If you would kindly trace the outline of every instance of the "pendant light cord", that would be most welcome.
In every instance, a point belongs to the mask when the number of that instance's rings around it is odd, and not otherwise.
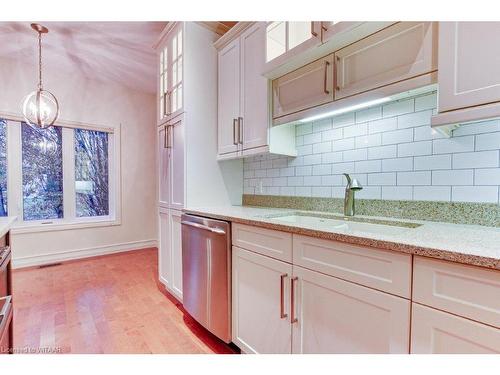
[[[41,32],[38,32],[39,56],[39,84],[38,86],[41,91],[42,89],[42,56],[41,37]]]

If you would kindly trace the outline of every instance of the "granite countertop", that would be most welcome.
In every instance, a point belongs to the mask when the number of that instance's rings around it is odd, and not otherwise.
[[[16,216],[8,216],[4,217],[0,217],[0,237],[2,237],[10,230],[13,223],[17,218]]]
[[[195,207],[183,209],[186,213],[277,230],[368,246],[400,252],[424,256],[500,270],[500,228],[475,225],[468,225],[421,221],[414,220],[390,219],[383,217],[356,216],[356,218],[375,220],[420,224],[418,227],[387,226],[394,229],[378,233],[362,230],[344,230],[326,226],[319,227],[311,223],[297,223],[287,222],[268,216],[289,215],[295,213],[322,215],[325,219],[330,215],[324,212],[304,211],[289,209],[242,206],[223,206],[221,207]],[[332,213],[334,219],[340,215]]]

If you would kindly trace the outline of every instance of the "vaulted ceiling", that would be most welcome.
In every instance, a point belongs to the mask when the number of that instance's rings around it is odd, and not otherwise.
[[[49,28],[49,33],[43,36],[43,61],[46,66],[52,66],[67,72],[82,75],[87,78],[107,82],[118,83],[137,90],[154,93],[156,86],[156,67],[155,54],[152,47],[167,22],[40,22],[45,26]],[[37,33],[30,28],[30,22],[0,22],[0,57],[19,59],[27,63],[37,65]]]

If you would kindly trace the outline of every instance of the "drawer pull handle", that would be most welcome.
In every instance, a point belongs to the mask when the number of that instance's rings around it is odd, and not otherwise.
[[[318,35],[318,34],[314,29],[314,22],[310,22],[310,32],[312,36],[317,37]]]
[[[285,304],[284,298],[285,278],[289,275],[285,273],[280,276],[280,318],[282,319],[287,318],[288,315],[286,314],[284,310],[285,310],[284,304]]]
[[[326,94],[330,94],[330,92],[327,88],[328,69],[328,68],[330,64],[329,61],[325,61],[324,72],[324,93]]]
[[[295,306],[295,281],[299,280],[298,279],[298,277],[295,277],[291,278],[291,322],[292,324],[298,322],[298,318],[296,317]]]

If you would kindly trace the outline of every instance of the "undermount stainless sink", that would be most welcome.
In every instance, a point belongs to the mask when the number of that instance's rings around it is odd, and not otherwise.
[[[365,232],[379,234],[390,234],[392,235],[405,232],[410,229],[419,227],[421,224],[406,222],[394,221],[379,219],[356,217],[349,217],[338,215],[330,214],[295,212],[284,214],[265,215],[265,218],[285,223],[294,224],[307,227],[311,229],[326,230],[333,230],[345,233],[354,232]]]

